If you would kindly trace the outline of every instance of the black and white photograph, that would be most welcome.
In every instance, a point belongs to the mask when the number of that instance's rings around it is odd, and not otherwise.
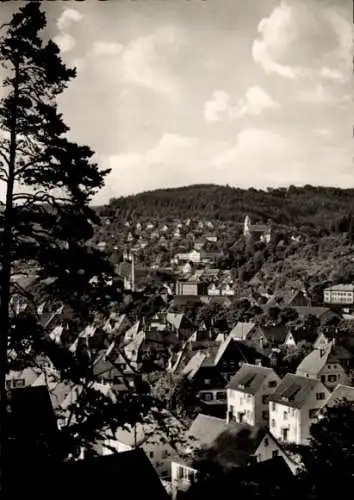
[[[348,0],[0,0],[0,499],[9,500],[24,495],[38,499],[109,496],[119,499],[190,500],[325,500],[335,488],[349,492],[354,488],[354,69],[354,4]]]

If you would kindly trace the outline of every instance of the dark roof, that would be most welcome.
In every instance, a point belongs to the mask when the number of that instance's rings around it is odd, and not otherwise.
[[[231,423],[216,439],[212,447],[212,450],[217,453],[217,460],[221,465],[223,464],[227,466],[244,466],[248,465],[251,457],[255,452],[263,439],[268,432],[266,428],[257,426],[250,426],[246,424],[235,423]]]
[[[56,497],[85,498],[95,498],[109,497],[118,489],[117,495],[120,500],[140,499],[148,497],[158,500],[168,500],[168,496],[155,470],[143,450],[138,448],[130,451],[80,460],[55,467],[38,467],[28,475],[30,482],[22,481],[19,489],[29,497],[32,493],[36,499],[47,499],[54,485]]]
[[[272,374],[276,375],[275,374],[272,368],[254,365],[246,364],[245,362],[242,366],[232,378],[227,386],[227,389],[231,389],[254,395],[258,392],[267,377]]]
[[[242,498],[252,497],[253,489],[250,489],[250,484],[257,485],[257,492],[260,496],[265,498],[273,496],[274,492],[277,491],[276,497],[292,499],[302,497],[297,486],[298,482],[283,458],[279,456],[265,461],[252,464],[240,467],[235,467],[211,477],[205,480],[195,483],[187,493],[186,499],[203,500],[213,500],[217,498],[220,500],[225,500],[230,498],[230,491],[237,491],[239,497]]]
[[[316,379],[304,377],[292,374],[286,374],[277,388],[269,397],[269,401],[279,403],[289,407],[301,409],[306,403],[312,392],[320,382]]]
[[[64,491],[72,496],[77,495],[90,498],[95,494],[100,496],[105,495],[111,495],[116,488],[119,483],[119,496],[120,500],[135,498],[134,499],[149,497],[155,500],[167,500],[168,496],[150,461],[143,450],[138,448],[130,451],[104,456],[78,461],[63,467],[63,472],[59,480],[66,483]]]
[[[278,344],[283,344],[285,341],[287,337],[288,333],[288,329],[284,326],[268,326],[270,327],[263,326],[265,327],[260,327],[260,328],[266,339],[270,342],[272,342]]]
[[[9,410],[7,424],[8,435],[12,437],[9,443],[7,460],[9,468],[16,467],[20,468],[24,466],[27,467],[29,461],[37,462],[45,459],[54,453],[59,452],[59,448],[57,420],[54,412],[49,392],[47,386],[37,386],[20,389],[16,389],[8,393],[9,403]]]

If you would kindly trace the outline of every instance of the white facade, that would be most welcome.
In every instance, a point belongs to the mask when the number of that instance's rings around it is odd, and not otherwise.
[[[227,388],[227,421],[233,420],[239,423],[246,423],[251,426],[260,425],[268,425],[269,419],[269,410],[268,397],[273,393],[280,382],[280,378],[274,371],[270,371],[269,375],[264,380],[262,384],[255,394],[251,394],[244,391]]]
[[[339,284],[324,290],[324,303],[331,304],[346,305],[350,305],[354,303],[354,285],[350,284]]]
[[[310,427],[317,417],[318,411],[322,408],[324,401],[328,398],[330,391],[319,381],[315,386],[313,390],[308,393],[306,399],[299,408],[294,408],[285,401],[282,403],[269,401],[269,427],[271,432],[279,441],[284,442],[307,445],[310,435]]]

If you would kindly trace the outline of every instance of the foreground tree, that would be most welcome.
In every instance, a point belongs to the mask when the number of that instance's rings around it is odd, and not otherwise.
[[[333,479],[340,484],[344,491],[352,491],[354,484],[354,405],[352,401],[343,400],[334,406],[326,408],[321,418],[311,426],[311,433],[310,446],[297,448],[303,463],[303,470],[300,477],[303,483],[307,498],[318,500],[326,499],[333,486]]]
[[[4,94],[0,101],[0,180],[6,184],[6,202],[0,217],[1,243],[0,335],[1,457],[6,460],[9,435],[5,378],[8,371],[38,366],[39,357],[51,360],[50,367],[58,381],[74,383],[79,388],[61,432],[60,450],[52,451],[61,460],[65,460],[83,447],[93,449],[102,432],[108,429],[114,434],[114,429],[126,422],[133,423],[151,410],[153,401],[146,388],[135,386],[122,396],[108,397],[97,391],[93,367],[95,360],[89,344],[90,331],[86,330],[99,316],[101,321],[107,319],[120,301],[121,295],[112,267],[100,252],[86,245],[99,221],[89,204],[93,196],[103,185],[108,170],[103,170],[92,160],[93,154],[90,148],[70,141],[66,134],[68,130],[57,107],[56,99],[75,75],[75,70],[67,67],[61,60],[58,47],[51,41],[44,43],[40,36],[47,23],[39,2],[30,2],[16,13],[8,24],[2,26],[0,36],[0,63],[5,75],[2,85]],[[52,308],[60,307],[65,320],[65,342],[54,337],[47,322],[42,321],[41,309],[46,299]],[[35,273],[35,278],[30,290],[24,290],[12,276],[20,271]],[[20,299],[16,312],[12,311],[14,292]],[[78,335],[87,348],[78,350]],[[118,348],[113,341],[109,349],[110,353]],[[47,370],[48,364],[40,369]]]

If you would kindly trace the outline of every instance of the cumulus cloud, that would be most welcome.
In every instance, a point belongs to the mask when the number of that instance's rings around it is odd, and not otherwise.
[[[213,92],[211,99],[206,102],[204,106],[204,115],[207,122],[214,122],[222,120],[225,116],[230,117],[232,108],[230,104],[230,97],[225,91],[221,90],[217,90]]]
[[[83,17],[81,13],[74,9],[65,9],[60,16],[57,21],[56,26],[57,24],[58,34],[54,38],[54,42],[58,45],[62,53],[68,52],[72,50],[76,45],[76,40],[71,34],[67,33],[67,31],[73,23],[77,23],[81,21]]]
[[[258,86],[251,86],[246,92],[244,97],[240,99],[237,105],[235,106],[231,104],[230,97],[225,91],[220,90],[214,91],[211,99],[206,102],[204,106],[204,115],[207,122],[214,122],[226,119],[237,119],[247,115],[254,116],[259,116],[264,110],[280,109],[280,104],[273,99],[265,90]]]
[[[273,99],[266,91],[261,88],[257,86],[251,86],[247,91],[245,97],[241,100],[232,114],[236,118],[248,115],[256,116],[260,114],[265,110],[280,109],[280,104]]]
[[[178,49],[178,33],[174,28],[168,27],[160,27],[153,33],[149,35],[140,37],[131,41],[125,45],[115,42],[100,40],[93,43],[89,57],[94,58],[94,65],[99,69],[110,73],[110,78],[115,79],[141,87],[156,91],[169,97],[175,96],[178,91],[178,85],[172,71],[168,69],[170,59]],[[111,58],[107,66],[107,58]]]
[[[57,26],[59,30],[60,31],[64,31],[68,29],[73,22],[80,22],[82,19],[82,14],[77,11],[78,10],[72,9],[65,9],[58,19],[57,22]]]
[[[253,42],[252,53],[254,61],[262,67],[266,73],[273,73],[292,80],[297,77],[313,75],[314,71],[320,76],[327,78],[348,78],[349,61],[353,36],[353,28],[343,11],[338,11],[329,5],[324,5],[315,0],[302,1],[298,0],[283,0],[280,5],[274,8],[269,17],[262,19],[258,26],[258,38]]]

